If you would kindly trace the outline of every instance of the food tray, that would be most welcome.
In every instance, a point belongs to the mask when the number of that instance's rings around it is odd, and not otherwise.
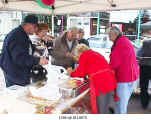
[[[59,88],[59,92],[63,95],[61,96],[65,98],[68,97],[77,97],[82,91],[81,91],[83,88],[83,92],[85,90],[88,88],[88,80],[87,82],[83,82],[83,83],[76,87],[72,87],[65,83],[60,85]]]
[[[52,106],[58,103],[60,101],[58,100],[49,100],[38,97],[32,96],[32,94],[28,91],[27,95],[26,96],[26,101],[32,104],[46,106]]]

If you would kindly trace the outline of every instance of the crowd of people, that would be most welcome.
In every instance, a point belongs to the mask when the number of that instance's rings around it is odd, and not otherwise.
[[[34,65],[44,65],[48,64],[48,56],[51,55],[52,57],[51,61],[53,65],[62,66],[67,69],[68,73],[71,77],[84,77],[88,76],[90,87],[90,96],[92,113],[97,114],[97,113],[102,114],[110,113],[109,109],[109,105],[113,97],[116,103],[115,110],[115,114],[126,114],[129,100],[136,85],[136,83],[139,78],[139,66],[136,59],[136,54],[132,44],[128,38],[122,35],[121,31],[117,27],[113,27],[109,28],[108,33],[110,39],[113,43],[110,56],[110,62],[108,63],[104,57],[100,53],[96,52],[89,48],[89,42],[83,38],[84,34],[84,31],[75,27],[71,28],[65,32],[53,41],[54,38],[48,35],[49,29],[48,25],[44,23],[38,23],[38,18],[33,15],[29,15],[25,17],[24,21],[21,25],[10,32],[5,39],[3,45],[2,54],[0,57],[0,65],[3,71],[5,78],[6,83],[6,87],[11,87],[9,86],[16,85],[25,86],[31,83],[30,76],[30,71]],[[146,91],[146,84],[141,87],[142,91]],[[28,36],[33,34],[36,35],[32,39]],[[145,67],[141,67],[141,69],[149,69]],[[146,95],[142,93],[142,99]],[[147,79],[142,76],[141,75],[141,79]],[[43,51],[41,47],[38,46],[43,45]],[[74,64],[78,64],[77,68]]]

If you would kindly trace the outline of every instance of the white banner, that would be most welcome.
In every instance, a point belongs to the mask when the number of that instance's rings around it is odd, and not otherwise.
[[[98,114],[97,115],[91,114],[65,114],[55,115],[41,114],[37,114],[33,115],[29,114],[8,114],[6,115],[0,115],[0,120],[149,120],[150,117],[151,119],[151,115],[147,114],[148,115],[140,114],[123,114],[117,115],[109,114],[111,115],[107,114],[106,115]]]

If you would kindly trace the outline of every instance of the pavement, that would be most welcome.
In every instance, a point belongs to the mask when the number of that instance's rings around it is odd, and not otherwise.
[[[145,110],[141,107],[139,94],[133,94],[129,102],[128,109],[128,114],[151,114],[151,101],[147,109]]]

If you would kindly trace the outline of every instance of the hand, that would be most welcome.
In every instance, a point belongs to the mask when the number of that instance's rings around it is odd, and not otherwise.
[[[73,56],[73,60],[76,62],[80,61],[79,60],[79,57],[77,56]]]
[[[43,37],[42,36],[42,40],[46,41],[46,43],[49,39],[50,41],[50,36],[46,35]]]
[[[72,53],[68,52],[66,53],[66,57],[68,57],[72,58],[73,57]]]
[[[73,71],[73,70],[70,66],[68,69],[67,67],[67,72],[70,76],[71,74]]]
[[[40,65],[44,65],[48,64],[48,60],[45,58],[40,58],[40,62],[39,63]]]

